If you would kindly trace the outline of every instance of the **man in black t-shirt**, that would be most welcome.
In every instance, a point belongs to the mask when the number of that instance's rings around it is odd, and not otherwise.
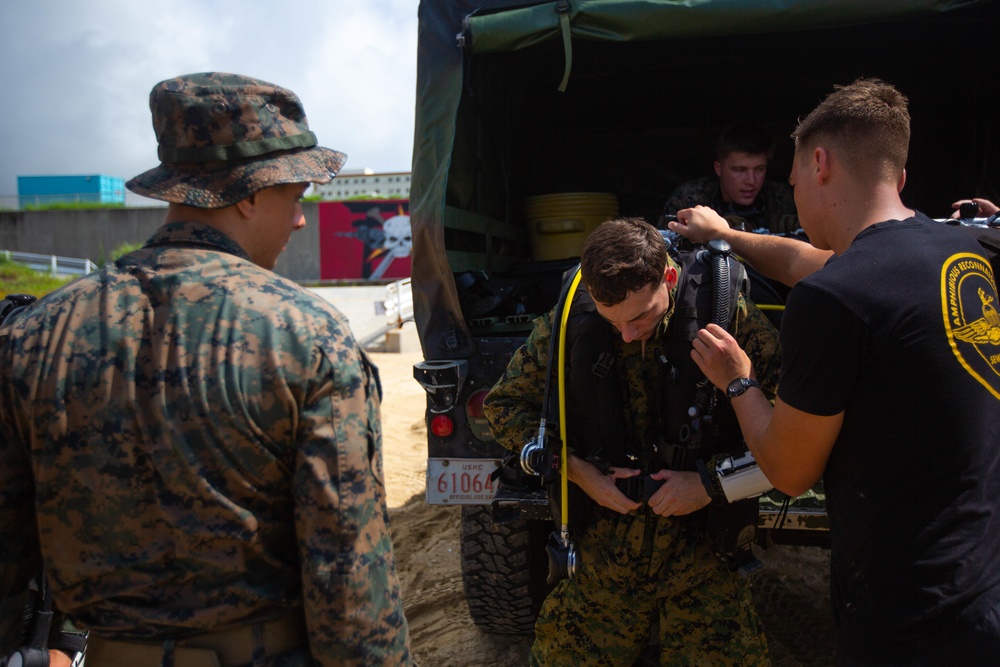
[[[838,628],[841,665],[1000,665],[1000,305],[992,271],[973,238],[905,207],[900,199],[909,137],[909,117],[904,96],[878,80],[861,80],[835,91],[798,125],[791,177],[800,220],[815,248],[834,253],[821,269],[796,276],[782,323],[783,370],[774,407],[755,386],[751,362],[727,333],[711,325],[699,333],[692,355],[716,386],[727,388],[751,451],[774,487],[795,496],[824,476],[831,530],[832,601]]]

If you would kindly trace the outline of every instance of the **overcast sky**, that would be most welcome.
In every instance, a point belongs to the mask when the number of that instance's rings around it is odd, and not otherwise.
[[[17,175],[98,174],[129,178],[158,164],[148,102],[149,90],[160,80],[192,72],[219,71],[251,75],[294,90],[302,100],[311,126],[322,145],[348,153],[347,169],[371,168],[377,171],[409,171],[412,155],[418,0],[0,0],[0,197],[16,194]]]

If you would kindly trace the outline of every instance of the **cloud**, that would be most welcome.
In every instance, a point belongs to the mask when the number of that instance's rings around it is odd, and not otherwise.
[[[302,99],[311,124],[322,144],[349,154],[348,169],[370,167],[378,171],[409,171],[412,151],[416,60],[416,2],[412,0],[286,0],[283,4],[258,0],[178,0],[150,3],[127,0],[97,0],[81,3],[65,0],[6,0],[0,3],[0,97],[5,103],[0,106],[0,196],[16,194],[16,175],[100,173],[128,178],[156,165],[156,148],[147,101],[150,88],[160,80],[185,73],[204,71],[227,71],[259,77],[294,90]]]

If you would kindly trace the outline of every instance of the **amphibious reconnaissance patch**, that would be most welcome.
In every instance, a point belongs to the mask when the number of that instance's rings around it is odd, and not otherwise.
[[[960,253],[949,258],[942,267],[941,279],[942,307],[945,327],[951,347],[962,366],[996,397],[1000,400],[1000,313],[998,309],[996,283],[990,265],[980,256],[970,253]]]

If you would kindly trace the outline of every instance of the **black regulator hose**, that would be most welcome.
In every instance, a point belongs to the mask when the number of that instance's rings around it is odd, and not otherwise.
[[[711,263],[713,282],[713,299],[712,322],[718,325],[725,330],[728,330],[731,323],[733,305],[732,300],[731,282],[729,257],[731,252],[731,245],[720,239],[716,239],[709,242],[707,246]]]

